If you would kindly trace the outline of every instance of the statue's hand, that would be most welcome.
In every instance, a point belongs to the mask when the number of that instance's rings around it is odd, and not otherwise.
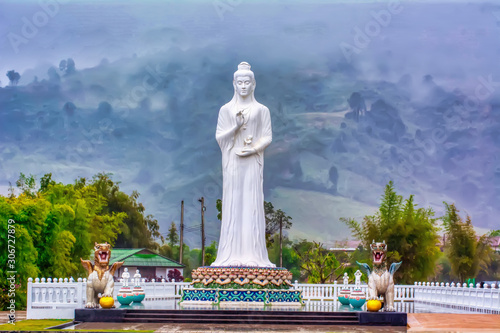
[[[249,147],[244,147],[241,152],[236,152],[237,155],[241,157],[244,157],[252,155],[256,153],[257,152],[255,148]]]
[[[243,116],[242,111],[240,111],[236,114],[236,118],[237,128],[240,128],[244,123],[244,114]]]

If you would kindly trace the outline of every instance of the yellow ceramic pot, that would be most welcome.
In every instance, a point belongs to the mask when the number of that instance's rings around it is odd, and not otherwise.
[[[367,310],[371,312],[376,312],[380,310],[382,305],[382,303],[378,300],[369,300],[367,303]]]
[[[112,308],[114,304],[114,299],[111,297],[101,297],[99,302],[102,308]]]

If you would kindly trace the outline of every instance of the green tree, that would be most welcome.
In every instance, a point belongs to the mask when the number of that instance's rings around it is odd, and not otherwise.
[[[86,184],[85,179],[78,179],[75,184],[65,184],[50,182],[44,190],[40,190],[43,196],[50,204],[50,210],[45,220],[46,225],[42,233],[45,240],[39,247],[40,259],[40,267],[45,267],[43,271],[45,275],[59,275],[54,271],[58,264],[54,264],[53,260],[65,261],[61,258],[55,259],[51,252],[57,250],[60,245],[71,246],[69,253],[72,270],[77,270],[68,275],[84,275],[85,271],[80,263],[80,258],[88,258],[94,243],[108,242],[113,246],[122,228],[126,213],[108,212],[104,210],[108,202],[98,192],[93,184]],[[73,237],[77,240],[71,245],[58,234],[67,231],[71,234],[65,233],[69,240]]]
[[[300,258],[297,254],[292,247],[293,243],[286,235],[283,239],[283,267],[287,268],[293,275],[293,280],[302,280],[301,275],[301,267]],[[279,234],[275,234],[268,250],[269,257],[270,261],[278,266],[279,264],[280,253],[279,240]]]
[[[410,284],[416,281],[425,280],[434,274],[435,265],[440,251],[437,246],[439,237],[433,210],[429,208],[417,208],[412,194],[405,200],[395,192],[392,180],[386,186],[378,212],[371,216],[365,216],[361,224],[354,219],[340,218],[343,222],[347,224],[356,238],[362,241],[363,248],[368,249],[372,241],[386,241],[388,248],[387,256],[389,263],[402,261],[402,267],[394,274],[397,282]],[[367,262],[371,261],[371,253],[367,250],[364,254]]]
[[[205,247],[205,265],[208,266],[212,264],[215,261],[217,253],[217,243],[216,241],[212,241],[210,245],[211,246]]]
[[[7,72],[6,75],[9,79],[11,87],[12,86],[16,86],[18,83],[21,77],[21,75],[17,72],[15,70],[11,70]]]
[[[36,195],[36,180],[35,176],[31,175],[27,176],[20,172],[20,176],[16,182],[16,186],[21,190],[21,192],[27,196],[31,197],[35,197]]]
[[[118,240],[118,236],[125,227],[125,219],[139,221],[148,240],[141,240],[143,244],[156,244],[152,237],[159,233],[159,226],[152,216],[144,216],[145,208],[136,201],[138,194],[134,193],[131,197],[120,191],[110,178],[105,175],[97,175],[90,184],[83,178],[77,179],[74,184],[65,184],[54,182],[50,173],[43,176],[38,187],[34,176],[21,174],[16,184],[21,193],[17,196],[14,190],[6,197],[0,195],[0,224],[2,231],[0,238],[2,244],[7,244],[8,224],[9,219],[15,220],[16,242],[16,261],[17,279],[21,284],[17,294],[19,298],[18,310],[25,306],[26,290],[27,277],[85,277],[86,273],[80,262],[80,258],[88,258],[92,251],[94,242],[107,242],[113,245]],[[0,281],[6,281],[6,267],[0,267]],[[7,263],[7,251],[0,252],[0,261]]]
[[[217,199],[216,202],[216,208],[218,212],[217,217],[218,220],[221,221],[222,221],[222,201],[221,199]]]
[[[491,259],[486,269],[482,270],[480,270],[476,278],[476,280],[481,281],[499,281],[500,279],[500,253],[491,253]]]
[[[169,246],[172,248],[179,242],[179,236],[177,230],[177,226],[176,228],[175,222],[172,221],[171,224],[170,229],[169,227],[167,238]]]
[[[432,280],[440,282],[450,282],[453,280],[451,276],[451,264],[448,258],[445,253],[441,252],[436,264],[435,275],[430,279]]]
[[[163,245],[159,247],[158,252],[161,255],[169,258],[173,258],[173,251],[172,247],[168,244],[163,244]]]
[[[472,224],[470,216],[467,216],[464,222],[461,217],[458,210],[454,204],[449,204],[445,202],[446,211],[446,215],[442,218],[447,238],[445,248],[445,252],[450,262],[452,276],[456,277],[460,282],[464,282],[470,278],[475,278],[481,270],[487,270],[491,260],[492,251],[490,245],[490,235],[486,234],[478,238]]]
[[[283,230],[289,230],[292,226],[292,218],[280,209],[276,210],[271,202],[264,201],[264,209],[266,224],[266,244],[268,249],[272,244],[274,235],[279,231],[281,222]],[[222,199],[217,199],[216,204],[216,208],[218,212],[217,217],[221,222],[222,218]]]
[[[52,173],[48,173],[43,176],[40,181],[40,187],[39,191],[42,192],[46,191],[50,185],[55,185],[56,183],[56,182],[52,180]]]
[[[163,242],[164,240],[159,231],[159,225],[157,220],[151,215],[145,215],[145,208],[143,204],[138,202],[139,193],[134,190],[130,196],[120,190],[118,183],[113,182],[111,178],[111,174],[99,173],[93,177],[92,184],[97,190],[98,196],[98,201],[104,201],[108,204],[103,205],[103,213],[112,214],[125,213],[126,217],[123,221],[122,231],[117,238],[115,246],[126,248],[138,248],[145,247],[156,251],[160,246],[153,240],[159,238]]]
[[[282,230],[289,230],[292,226],[291,220],[293,219],[280,209],[276,210],[271,202],[266,202],[265,200],[264,204],[264,208],[266,223],[266,244],[269,249],[273,240],[274,235],[279,232],[280,228],[280,224],[282,224]]]
[[[308,273],[308,283],[319,283],[323,284],[329,281],[335,281],[343,272],[345,265],[340,263],[336,258],[334,253],[325,249],[321,243],[317,242],[313,242],[311,247],[310,247],[304,252],[300,251],[298,247],[295,248],[296,252],[300,259],[301,265],[301,269]]]
[[[349,252],[342,250],[337,250],[333,251],[338,261],[344,265],[344,269],[343,273],[348,273],[349,277],[353,277],[356,271],[360,268],[356,261],[362,262],[367,260],[365,259],[369,257],[369,254],[361,243],[353,252]],[[347,241],[337,241],[333,244],[335,248],[347,248]],[[367,276],[362,274],[361,281],[367,281]]]
[[[0,267],[0,287],[3,291],[0,297],[0,310],[5,310],[10,300],[7,296],[7,291],[10,287],[7,278],[12,275],[7,271],[17,271],[16,275],[16,284],[17,288],[15,302],[16,309],[24,309],[26,305],[26,286],[27,278],[31,276],[38,276],[39,270],[36,264],[37,260],[37,253],[33,239],[26,225],[19,223],[15,220],[17,213],[10,203],[8,198],[0,196],[0,243],[3,249],[0,253],[0,261],[3,263]],[[14,253],[9,253],[14,249]]]

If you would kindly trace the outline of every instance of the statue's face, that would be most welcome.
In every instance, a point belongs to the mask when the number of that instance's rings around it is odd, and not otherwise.
[[[243,97],[248,96],[252,92],[254,88],[254,84],[253,79],[249,76],[237,76],[235,80],[235,88],[238,94]]]

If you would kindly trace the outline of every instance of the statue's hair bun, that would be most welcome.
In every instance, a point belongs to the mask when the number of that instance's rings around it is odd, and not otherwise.
[[[250,71],[251,69],[251,65],[247,62],[241,62],[238,66],[238,70],[246,70]]]

